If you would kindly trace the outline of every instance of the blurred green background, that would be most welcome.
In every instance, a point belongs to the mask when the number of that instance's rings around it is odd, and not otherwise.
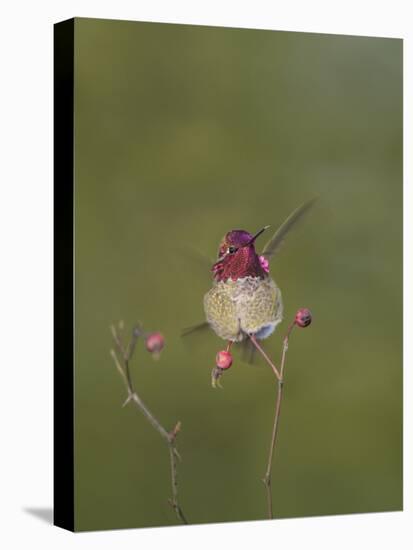
[[[75,400],[76,529],[85,530],[178,524],[167,500],[170,495],[169,460],[164,442],[133,406],[121,408],[126,392],[111,359],[109,324],[122,319],[128,332],[137,320],[164,333],[168,343],[158,363],[139,345],[132,367],[137,390],[167,429],[182,420],[178,446],[184,460],[179,466],[179,500],[191,523],[266,519],[264,477],[275,399],[274,379],[268,366],[250,366],[237,359],[223,380],[224,390],[213,390],[209,383],[215,355],[224,343],[213,335],[183,343],[179,330],[203,319],[202,298],[210,283],[209,274],[187,256],[185,246],[214,257],[221,237],[232,227],[254,231],[266,224],[276,227],[296,206],[316,194],[321,198],[310,216],[290,236],[270,269],[285,298],[285,321],[267,343],[272,356],[279,358],[282,334],[298,307],[310,307],[315,318],[310,328],[294,332],[287,358],[285,393],[273,479],[274,509],[277,518],[397,510],[402,508],[402,40],[85,19],[75,19],[75,111],[76,351]]]

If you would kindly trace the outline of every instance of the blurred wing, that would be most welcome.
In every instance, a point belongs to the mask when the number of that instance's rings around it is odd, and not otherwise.
[[[263,249],[262,254],[268,259],[272,257],[278,251],[286,236],[295,226],[308,212],[312,207],[318,198],[316,197],[304,203],[291,213],[289,217],[284,222],[277,230],[273,236],[266,244]]]
[[[196,281],[210,285],[213,277],[212,274],[212,267],[216,260],[212,260],[206,255],[194,248],[193,247],[184,245],[177,248],[174,256],[179,262],[179,268],[189,272],[194,277]]]
[[[210,329],[210,325],[206,320],[202,322],[183,329],[182,328],[181,335],[183,337],[196,333],[198,333],[206,331]]]
[[[211,272],[212,265],[217,261],[210,258],[198,250],[190,246],[182,246],[181,249],[182,254],[193,262],[198,264],[202,269],[209,273]]]
[[[205,321],[181,330],[181,340],[183,345],[191,355],[194,361],[199,362],[208,362],[213,366],[216,352],[220,349],[221,344],[218,338],[207,322]]]

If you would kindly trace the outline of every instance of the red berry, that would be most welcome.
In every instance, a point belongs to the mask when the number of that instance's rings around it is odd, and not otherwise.
[[[158,332],[154,332],[147,335],[145,340],[146,350],[153,354],[158,357],[165,344],[165,340],[162,334]]]
[[[306,308],[302,308],[297,311],[295,318],[295,324],[300,327],[304,328],[310,325],[312,321],[312,316],[310,310]]]
[[[224,350],[217,352],[216,361],[216,366],[224,370],[230,368],[232,364],[233,360],[232,356],[230,352],[225,350]]]

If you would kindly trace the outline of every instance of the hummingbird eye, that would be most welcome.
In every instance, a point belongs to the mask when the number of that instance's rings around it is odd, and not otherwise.
[[[232,254],[236,252],[237,250],[237,248],[233,246],[229,246],[231,247],[228,247],[227,252],[230,254]]]

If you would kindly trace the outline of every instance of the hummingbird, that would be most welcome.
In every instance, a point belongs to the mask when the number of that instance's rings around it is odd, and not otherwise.
[[[275,232],[259,253],[256,249],[256,241],[270,226],[265,226],[255,233],[251,233],[243,229],[233,229],[227,232],[219,244],[217,258],[211,268],[213,283],[209,291],[205,294],[203,302],[206,321],[184,331],[184,335],[208,326],[221,338],[228,343],[227,349],[228,353],[233,343],[252,344],[277,373],[276,368],[258,341],[269,337],[283,318],[283,302],[281,292],[270,273],[270,261],[278,251],[286,236],[312,207],[317,198],[313,198],[295,209]]]
[[[242,229],[231,230],[224,237],[219,246],[218,258],[212,267],[214,282],[213,287],[204,295],[204,309],[207,322],[218,336],[229,342],[239,342],[253,335],[260,340],[270,336],[282,319],[283,309],[283,304],[280,290],[269,274],[269,263],[264,254],[258,255],[255,249],[255,241],[270,226],[266,226],[253,235]]]
[[[269,363],[275,368],[258,341],[269,337],[283,318],[283,302],[280,289],[270,274],[270,261],[279,249],[286,235],[311,208],[316,199],[311,199],[295,209],[277,230],[263,248],[261,253],[256,252],[256,240],[271,226],[265,226],[254,234],[242,229],[234,229],[227,232],[219,244],[217,261],[212,265],[213,283],[212,288],[204,295],[204,310],[207,323],[219,337],[228,342],[228,351],[233,343],[249,339]]]

